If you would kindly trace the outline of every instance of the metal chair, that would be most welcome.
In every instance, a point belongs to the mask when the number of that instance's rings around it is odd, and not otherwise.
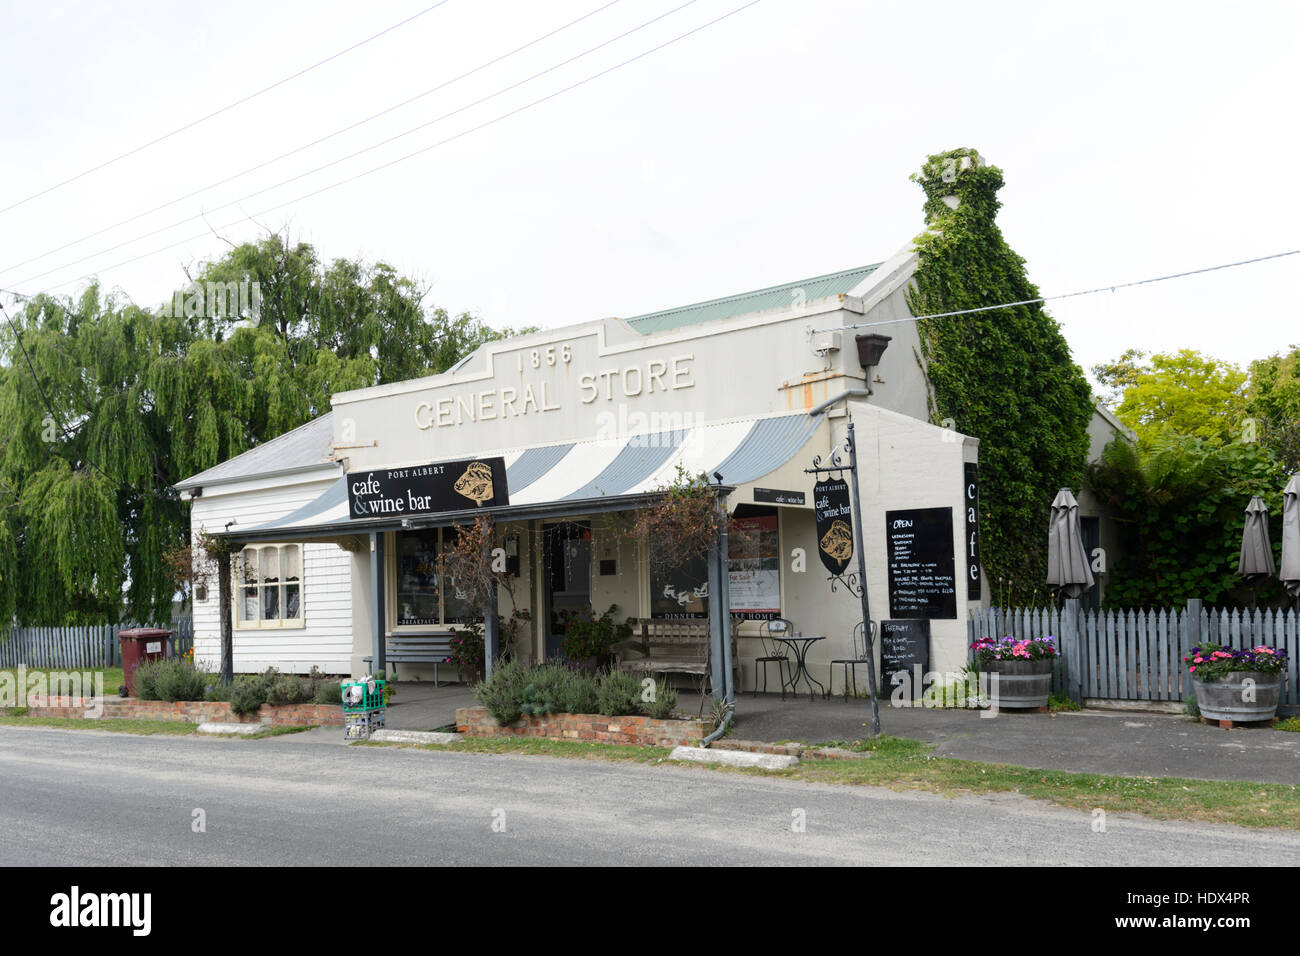
[[[866,629],[861,621],[855,625],[852,636],[854,658],[833,659],[830,663],[826,696],[829,697],[834,665],[844,665],[844,700],[848,701],[851,682],[854,697],[857,697],[856,682],[856,664],[868,664],[866,659],[867,651],[871,645],[868,641],[874,642],[876,630],[876,622],[870,620]],[[870,632],[868,638],[863,640],[864,631]]]
[[[784,702],[786,685],[785,670],[790,663],[787,649],[773,638],[778,634],[785,636],[794,632],[790,620],[782,618],[774,618],[763,622],[760,632],[760,637],[762,644],[762,652],[755,662],[757,667],[761,665],[763,676],[763,692],[766,693],[767,683],[767,664],[778,663],[778,675],[781,679],[781,695]],[[753,696],[757,697],[758,691],[757,670],[756,670]]]

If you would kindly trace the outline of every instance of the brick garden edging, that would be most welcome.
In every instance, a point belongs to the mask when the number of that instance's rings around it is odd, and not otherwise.
[[[103,719],[179,720],[197,724],[208,722],[258,723],[268,726],[344,725],[342,706],[311,703],[279,706],[263,705],[257,714],[241,716],[233,713],[229,702],[189,701],[168,702],[112,697],[102,699]],[[86,718],[94,702],[82,699],[31,697],[28,701],[29,715],[35,717]]]
[[[671,747],[696,744],[711,731],[707,721],[699,719],[658,719],[642,716],[613,717],[587,714],[556,714],[543,717],[524,718],[504,728],[483,707],[457,708],[456,721],[458,732],[469,737],[536,737],[560,741],[571,740],[647,746]]]

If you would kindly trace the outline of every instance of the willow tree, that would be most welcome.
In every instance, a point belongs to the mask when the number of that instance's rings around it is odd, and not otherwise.
[[[1045,587],[1047,527],[1052,497],[1061,486],[1078,487],[1083,480],[1089,445],[1087,429],[1093,411],[1091,391],[1058,326],[1039,302],[943,319],[918,321],[921,349],[932,390],[934,420],[950,420],[958,431],[980,438],[982,560],[987,573],[1013,601],[1025,602]],[[1041,294],[1027,276],[1024,260],[1009,247],[996,223],[1003,172],[984,163],[975,149],[959,149],[929,157],[915,181],[924,188],[927,231],[916,240],[919,261],[909,302],[914,315],[933,315],[1036,299]]]
[[[0,437],[0,536],[0,622],[39,624],[167,621],[180,581],[167,555],[185,546],[189,535],[187,507],[171,489],[174,484],[328,411],[332,393],[442,371],[479,343],[503,335],[470,316],[455,317],[423,305],[424,290],[387,266],[337,260],[326,269],[310,246],[270,236],[200,266],[193,281],[160,307],[141,309],[119,296],[104,296],[94,283],[75,299],[42,295],[25,301],[0,330]],[[236,293],[242,288],[257,294],[211,297],[212,290]]]

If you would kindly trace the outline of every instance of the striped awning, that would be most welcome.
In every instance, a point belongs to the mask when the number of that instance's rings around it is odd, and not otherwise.
[[[489,452],[479,457],[503,457],[507,465],[508,510],[522,506],[573,505],[586,501],[652,493],[673,483],[680,465],[688,474],[721,475],[723,482],[732,487],[760,479],[786,463],[807,444],[823,420],[799,413],[704,424],[670,430]],[[354,520],[349,517],[346,477],[339,479],[315,500],[277,520],[251,528],[236,529],[237,534],[262,534],[273,531],[330,530],[344,535],[354,530],[373,530],[372,523]]]

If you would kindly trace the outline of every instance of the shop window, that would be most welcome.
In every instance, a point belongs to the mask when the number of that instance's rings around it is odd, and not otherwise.
[[[750,620],[765,620],[780,616],[780,559],[778,519],[774,508],[769,513],[753,513],[733,518],[730,526],[737,532],[729,537],[729,601],[732,616]]]
[[[739,533],[729,536],[729,598],[732,615],[746,619],[761,620],[780,616],[780,558],[777,510],[750,506],[731,520],[731,527]],[[655,545],[650,541],[651,617],[665,620],[708,618],[708,596],[707,556],[700,556],[674,568],[665,567],[654,555]]]
[[[449,624],[470,622],[476,614],[473,602],[468,593],[453,579],[443,582],[438,571],[438,555],[455,541],[456,529],[451,528],[397,532],[395,554],[395,600],[391,622],[397,627],[443,626]]]
[[[234,626],[242,629],[296,627],[303,627],[303,606],[302,544],[274,544],[246,547],[234,558],[235,604]]]

